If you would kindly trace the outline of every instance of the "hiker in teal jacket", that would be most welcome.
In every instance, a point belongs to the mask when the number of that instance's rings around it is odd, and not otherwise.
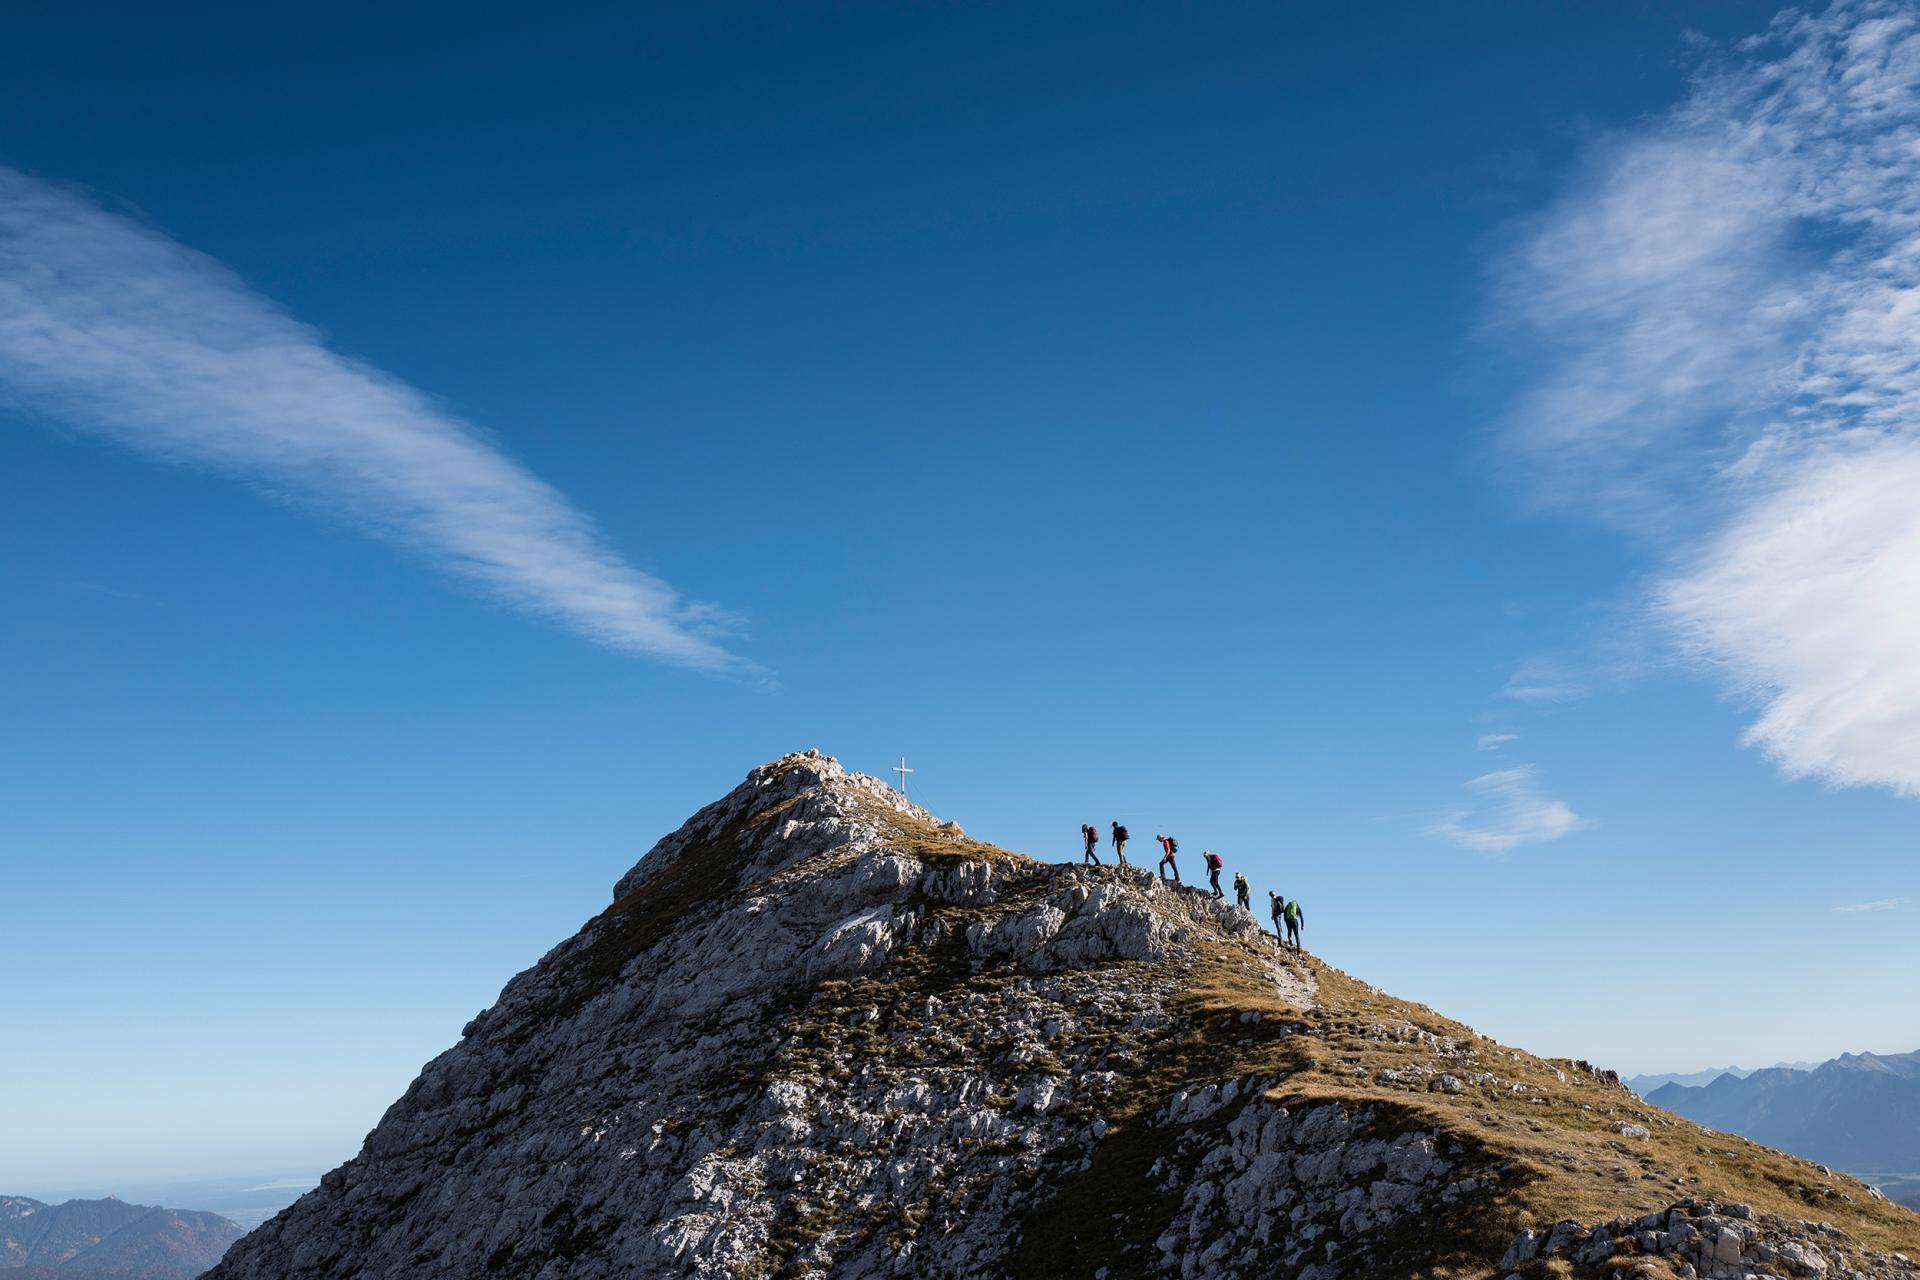
[[[1283,917],[1291,947],[1297,952],[1301,949],[1300,942],[1300,931],[1303,924],[1304,914],[1297,898],[1287,902],[1283,912]]]

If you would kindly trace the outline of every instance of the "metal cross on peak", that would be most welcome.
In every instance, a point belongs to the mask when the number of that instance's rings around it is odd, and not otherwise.
[[[903,755],[898,766],[891,769],[900,775],[900,782],[901,793],[904,798],[907,791],[907,780],[906,775],[915,771],[907,766],[906,757]]]

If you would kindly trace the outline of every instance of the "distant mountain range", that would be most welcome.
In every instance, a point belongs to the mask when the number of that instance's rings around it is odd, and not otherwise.
[[[190,1280],[215,1264],[244,1232],[238,1224],[213,1214],[130,1204],[119,1199],[73,1200],[54,1205],[23,1197],[0,1197],[0,1275],[9,1280],[178,1280]]]
[[[56,1195],[53,1188],[33,1187],[21,1193],[53,1203],[69,1200],[112,1198],[144,1205],[187,1206],[231,1220],[247,1230],[260,1225],[319,1184],[320,1172],[281,1170],[220,1177],[142,1179],[123,1176],[62,1186]],[[6,1276],[0,1280],[22,1280],[17,1276]]]
[[[1669,1083],[1692,1087],[1707,1085],[1723,1075],[1730,1074],[1738,1078],[1744,1078],[1753,1074],[1756,1069],[1732,1065],[1722,1068],[1712,1068],[1688,1073],[1662,1073],[1630,1077],[1625,1083],[1645,1099],[1653,1091]],[[1811,1070],[1820,1064],[1812,1062],[1783,1062],[1774,1064],[1776,1068]]]
[[[1727,1072],[1701,1086],[1669,1082],[1642,1094],[1648,1101],[1715,1129],[1735,1133],[1860,1176],[1910,1204],[1920,1200],[1920,1052],[1899,1054],[1845,1054],[1809,1069],[1778,1067],[1751,1072],[1743,1077]]]

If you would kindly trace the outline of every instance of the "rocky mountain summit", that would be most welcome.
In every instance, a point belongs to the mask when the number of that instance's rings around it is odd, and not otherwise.
[[[1133,870],[1046,864],[978,842],[870,779],[812,751],[764,765],[653,848],[615,887],[612,905],[508,985],[388,1111],[356,1157],[230,1251],[209,1280],[694,1277],[1259,1277],[1848,1275],[1920,1280],[1920,1219],[1853,1180],[1660,1112],[1590,1065],[1534,1058],[1276,945],[1245,911]],[[1722,1251],[1669,1247],[1708,1201],[1740,1204],[1758,1247],[1727,1263]],[[1661,1215],[1658,1231],[1607,1227],[1622,1216]],[[1816,1228],[1812,1249],[1783,1248]]]

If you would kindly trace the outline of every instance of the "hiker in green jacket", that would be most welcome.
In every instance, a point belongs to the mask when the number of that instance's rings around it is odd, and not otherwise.
[[[1297,898],[1286,903],[1283,912],[1283,917],[1291,947],[1296,952],[1300,951],[1300,931],[1303,924],[1304,914]]]
[[[1233,885],[1238,904],[1244,910],[1250,910],[1250,883],[1242,872],[1236,872],[1233,881]]]

